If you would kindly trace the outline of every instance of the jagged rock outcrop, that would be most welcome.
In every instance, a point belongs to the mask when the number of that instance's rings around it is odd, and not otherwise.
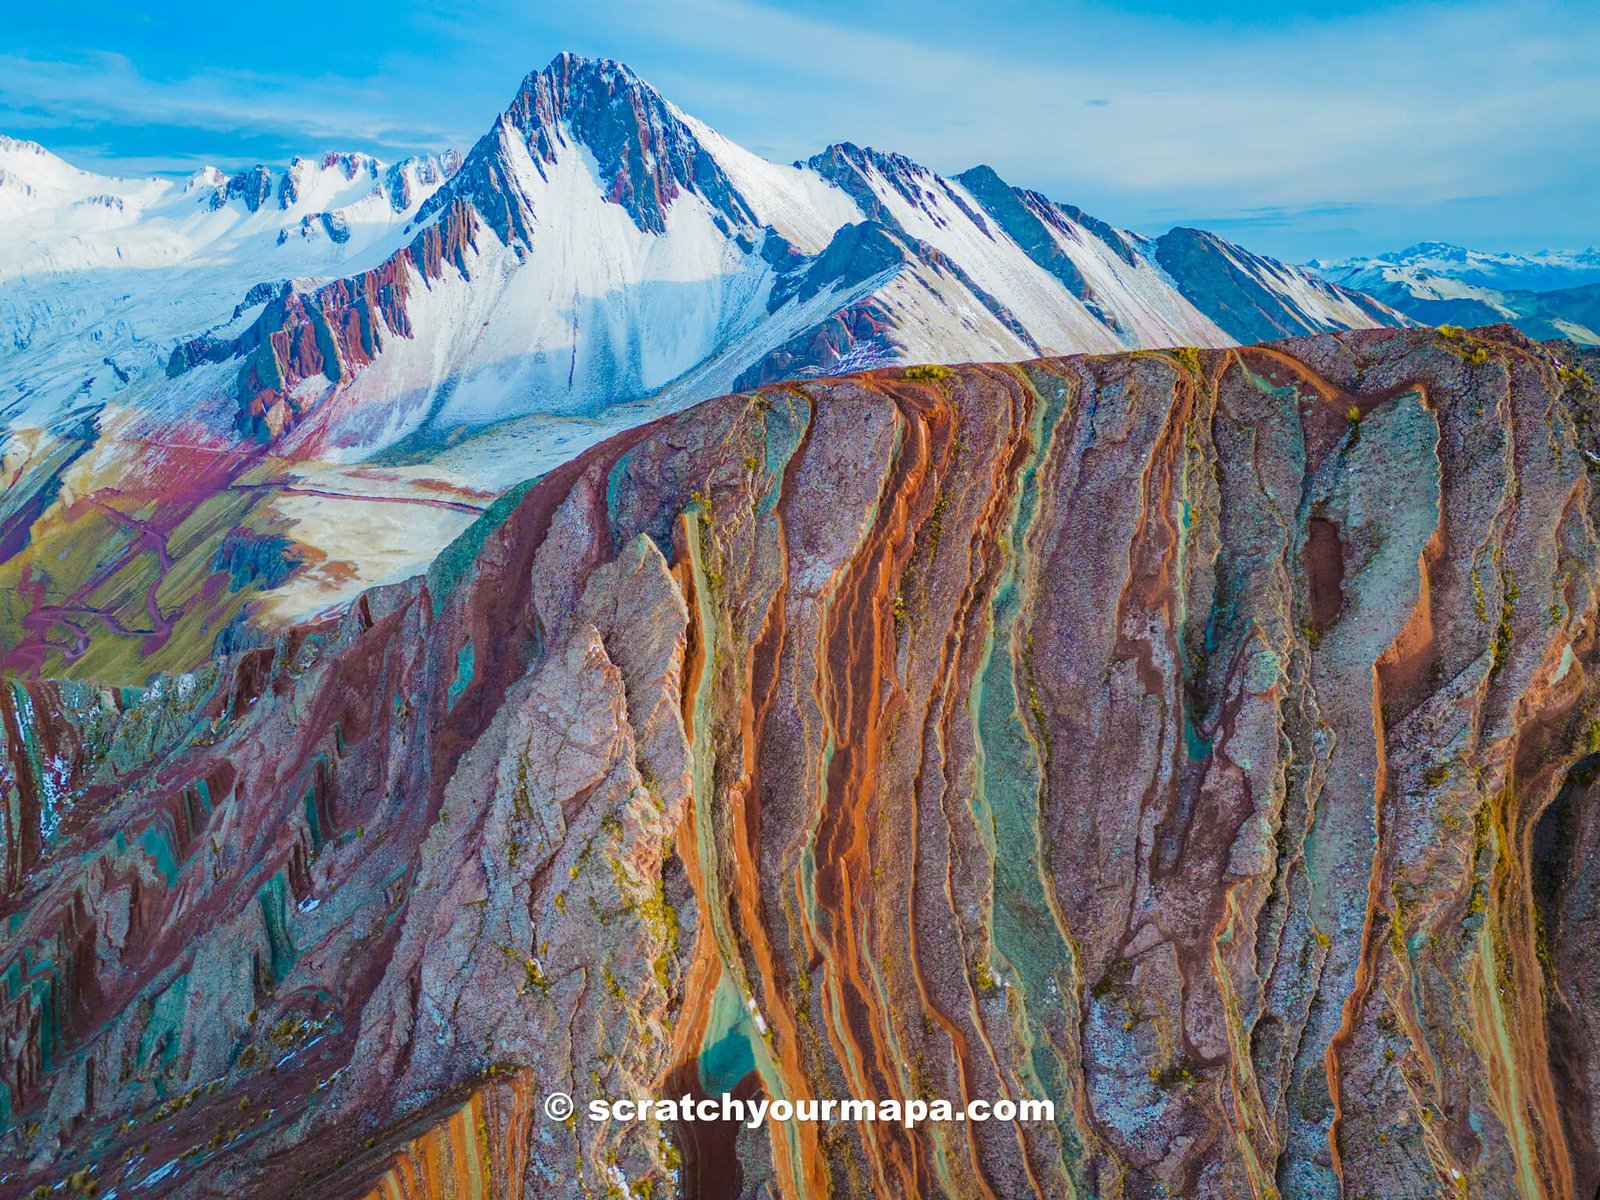
[[[881,372],[733,395],[617,437],[501,500],[420,579],[368,593],[350,613],[138,693],[16,680],[0,693],[5,741],[0,1195],[52,1194],[406,1196],[635,1194],[840,1196],[1589,1196],[1600,1179],[1594,1093],[1597,699],[1597,364],[1518,337],[1384,330],[1254,347]],[[765,1131],[545,1119],[544,1095],[648,1097],[739,1087],[785,1097],[1052,1098],[1054,1124],[794,1125]]]
[[[315,377],[337,383],[373,361],[388,336],[410,337],[407,297],[413,288],[430,286],[441,277],[447,264],[464,278],[480,225],[476,210],[457,200],[439,220],[425,227],[389,259],[369,271],[304,291],[285,284],[267,299],[256,319],[238,336],[224,341],[206,335],[176,346],[168,364],[168,375],[175,378],[199,363],[239,360],[237,386],[241,407],[240,428],[264,444],[281,435],[311,402],[300,385]],[[348,240],[332,213],[317,214],[333,241]]]

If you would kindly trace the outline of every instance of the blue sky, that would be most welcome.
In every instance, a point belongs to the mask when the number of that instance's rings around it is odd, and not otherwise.
[[[0,55],[0,131],[39,141],[79,165],[122,173],[190,170],[204,162],[231,167],[335,148],[369,150],[383,157],[470,143],[487,129],[525,74],[564,49],[624,59],[680,106],[752,149],[785,162],[842,139],[900,151],[947,173],[986,161],[1007,178],[1142,232],[1195,223],[1289,259],[1376,251],[1436,237],[1488,249],[1526,250],[1600,244],[1600,22],[1592,2],[1386,3],[1370,0],[1190,4],[1004,0],[959,5],[901,0],[767,4],[749,0],[670,0],[392,3],[289,0],[272,5],[173,2],[145,9],[110,3],[31,4],[13,9]]]

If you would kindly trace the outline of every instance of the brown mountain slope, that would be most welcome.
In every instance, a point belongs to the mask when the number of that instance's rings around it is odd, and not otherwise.
[[[249,1196],[911,1195],[986,1196],[1590,1196],[1597,1183],[1595,851],[1597,394],[1573,358],[1517,337],[1382,331],[1249,348],[878,373],[730,396],[613,440],[499,503],[420,580],[368,594],[348,616],[140,693],[18,682],[0,691],[5,736],[0,1195]],[[1054,1123],[714,1125],[585,1119],[589,1100],[723,1092],[794,1098],[1052,1099]],[[579,1103],[571,1123],[542,1114],[555,1090]]]

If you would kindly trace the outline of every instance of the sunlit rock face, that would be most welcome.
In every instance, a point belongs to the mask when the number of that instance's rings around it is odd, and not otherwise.
[[[1161,352],[871,373],[729,396],[621,435],[503,498],[419,579],[367,593],[349,612],[141,691],[13,680],[0,693],[5,745],[0,963],[0,1194],[293,1197],[806,1196],[1590,1196],[1600,1179],[1596,1116],[1596,687],[1596,362],[1510,334],[1375,331],[1233,350]],[[1052,1099],[1053,1124],[721,1126],[584,1120],[589,1099],[722,1093],[790,1098]],[[579,1102],[578,1120],[547,1120],[542,1101],[557,1090]]]

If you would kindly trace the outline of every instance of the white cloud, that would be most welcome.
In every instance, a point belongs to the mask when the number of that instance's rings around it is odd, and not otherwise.
[[[112,52],[91,51],[75,62],[37,60],[15,55],[0,55],[0,112],[28,113],[29,124],[47,128],[82,121],[86,115],[111,124],[175,126],[213,131],[288,134],[308,139],[307,151],[325,146],[342,148],[441,147],[451,143],[449,132],[394,110],[392,97],[342,80],[205,68],[160,83],[141,74],[126,56]]]

